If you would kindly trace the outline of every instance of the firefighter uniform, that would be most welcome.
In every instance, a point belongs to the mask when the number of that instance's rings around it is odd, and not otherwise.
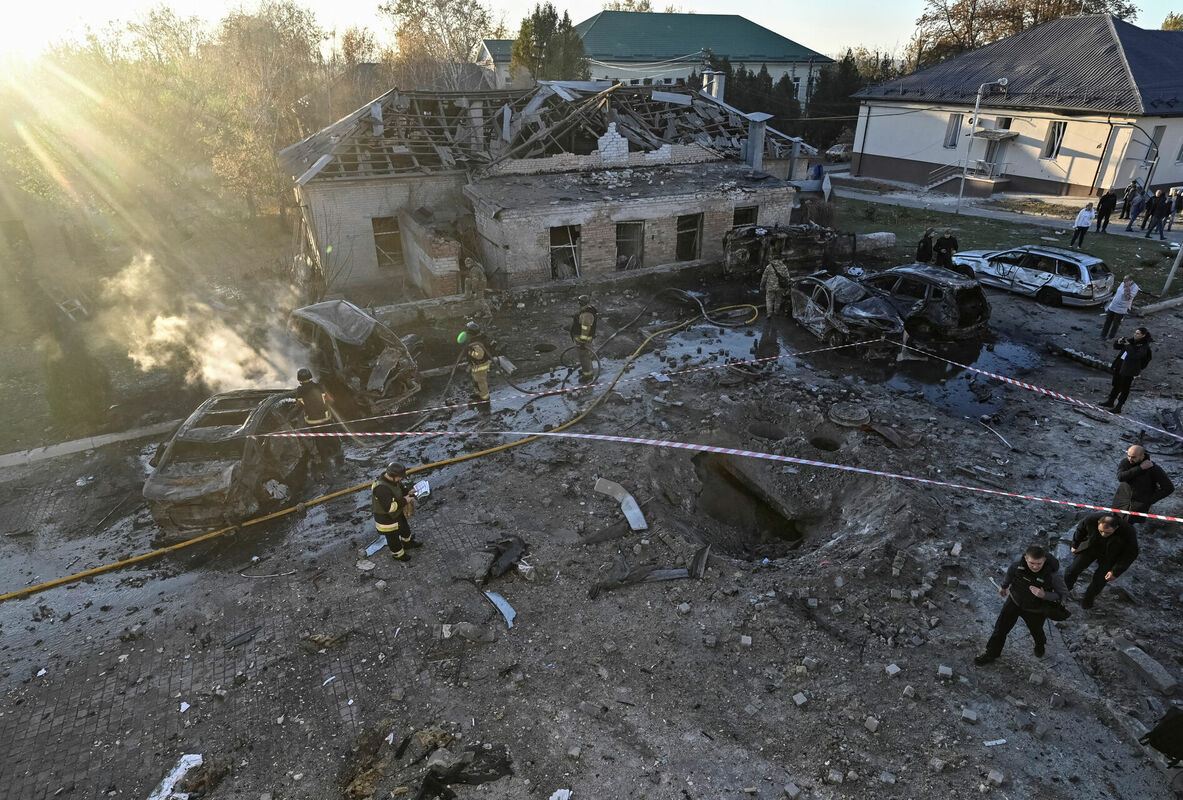
[[[485,403],[490,401],[489,384],[488,380],[490,367],[493,359],[493,347],[487,338],[481,333],[466,332],[463,343],[476,398],[480,402]]]
[[[371,506],[376,530],[383,535],[393,557],[398,560],[408,560],[407,549],[420,546],[419,542],[415,541],[406,517],[414,512],[414,497],[404,484],[405,470],[399,465],[392,465],[371,485]],[[391,468],[397,466],[395,474],[391,474]]]
[[[573,316],[569,332],[577,348],[580,365],[580,378],[583,383],[587,383],[593,380],[595,376],[594,368],[595,364],[594,354],[590,346],[596,334],[597,316],[597,311],[591,304],[589,298],[581,297],[579,309]]]
[[[316,432],[333,432],[334,428],[329,425],[333,420],[330,408],[332,398],[319,383],[313,380],[310,370],[300,369],[297,374],[299,385],[295,391],[295,396],[300,409],[304,427],[322,426]],[[337,437],[315,437],[314,442],[318,461],[343,458],[341,444]]]
[[[773,317],[779,311],[790,285],[790,275],[788,267],[779,259],[772,259],[765,268],[760,283],[760,289],[765,291],[766,311],[769,318]]]

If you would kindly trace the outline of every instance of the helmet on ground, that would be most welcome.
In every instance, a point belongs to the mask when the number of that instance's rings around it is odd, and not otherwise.
[[[389,462],[385,469],[385,474],[395,478],[405,477],[407,471],[405,466],[399,462]]]
[[[303,382],[312,380],[313,376],[309,368],[300,368],[297,372],[296,376],[298,381]]]

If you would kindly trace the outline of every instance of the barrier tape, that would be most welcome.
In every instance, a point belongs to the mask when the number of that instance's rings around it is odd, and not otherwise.
[[[1133,418],[1127,417],[1104,408],[1049,389],[951,360],[904,343],[902,346],[919,354],[974,372],[997,379],[1012,385],[1049,396],[1068,403],[1103,413],[1121,420],[1130,422],[1152,431],[1183,441],[1183,435],[1170,432]]]
[[[1129,515],[1169,522],[1183,522],[1183,518],[1113,508],[961,484],[921,477],[762,452],[689,443],[602,434],[584,434],[563,432],[499,431],[406,431],[402,432],[372,432],[355,434],[359,436],[380,437],[429,436],[471,436],[482,435],[567,438],[678,449],[768,460],[798,465],[815,467],[908,481],[930,486],[972,491],[990,495],[1045,503],[1123,515]],[[267,436],[289,438],[341,436],[349,434],[293,432],[265,434]]]
[[[765,357],[697,366],[679,370],[650,372],[631,378],[621,378],[617,384],[643,380],[654,375],[672,376],[733,366],[754,365],[767,362],[880,343],[883,339],[862,340],[863,341]],[[481,405],[483,401],[469,401],[465,402],[348,420],[350,424],[378,421],[405,416],[418,415],[462,409]],[[569,387],[499,396],[499,401],[511,401],[521,399],[533,399],[559,395],[587,389],[605,387],[609,385],[610,381],[601,381],[596,383],[580,384]],[[297,431],[314,431],[318,428],[333,426],[335,422],[296,428]]]

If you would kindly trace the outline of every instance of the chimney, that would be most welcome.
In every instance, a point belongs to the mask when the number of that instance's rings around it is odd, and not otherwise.
[[[762,161],[764,153],[764,143],[767,120],[773,116],[763,112],[755,112],[745,115],[749,122],[746,149],[746,163],[754,170],[762,170]]]
[[[702,78],[703,84],[702,88],[703,92],[710,95],[719,101],[723,103],[726,73],[709,69],[705,69],[702,73]]]

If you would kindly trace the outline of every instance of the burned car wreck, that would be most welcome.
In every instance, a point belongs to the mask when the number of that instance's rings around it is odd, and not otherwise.
[[[347,410],[363,415],[395,412],[422,389],[418,367],[411,351],[417,342],[413,339],[403,340],[388,327],[356,306],[344,300],[329,300],[291,311],[290,322],[297,338],[312,351],[312,364],[323,385],[331,392],[340,404],[348,398],[356,408]]]
[[[809,222],[800,224],[767,226],[763,225],[743,225],[732,228],[724,236],[724,269],[726,273],[750,271],[762,268],[772,259],[786,257],[791,253],[795,256],[823,256],[828,245],[839,236],[833,229]]]
[[[990,317],[989,304],[977,282],[944,268],[915,264],[897,267],[856,280],[843,276],[821,272],[795,280],[790,290],[791,314],[795,320],[830,347],[862,339],[894,336],[905,332],[919,339],[965,339],[984,333]]]
[[[291,421],[296,412],[295,400],[289,390],[241,390],[215,395],[206,400],[185,420],[169,442],[160,446],[150,464],[155,468],[144,484],[143,496],[166,541],[193,532],[239,522],[266,506],[289,498],[291,485],[302,479],[304,463],[309,451],[306,439],[261,436],[265,434],[292,430]]]

